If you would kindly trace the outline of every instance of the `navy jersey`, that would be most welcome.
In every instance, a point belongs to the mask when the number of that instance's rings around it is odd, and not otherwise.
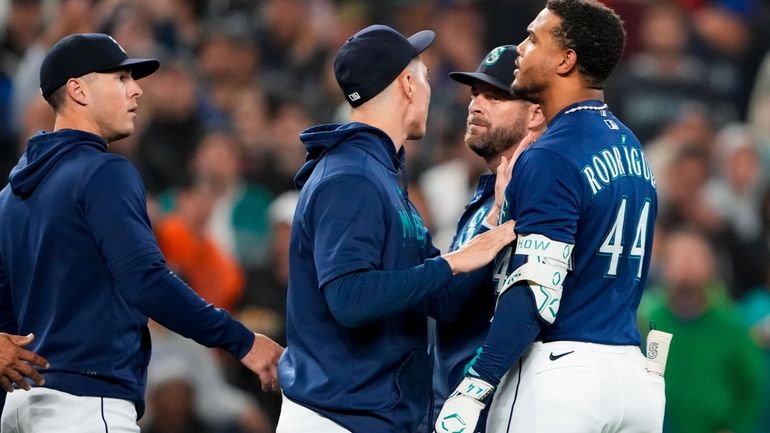
[[[325,125],[312,128],[300,135],[309,152],[309,160],[297,176],[296,181],[302,188],[292,227],[287,312],[287,348],[279,364],[279,380],[284,393],[290,399],[319,413],[352,431],[411,432],[424,415],[429,404],[431,381],[431,364],[427,351],[427,318],[425,313],[410,309],[357,327],[346,327],[335,319],[324,295],[325,285],[352,272],[372,270],[393,271],[411,268],[438,254],[419,215],[400,186],[399,174],[403,167],[403,149],[398,155],[389,136],[376,128],[360,123]]]
[[[639,345],[640,337],[636,324],[636,313],[648,272],[657,206],[655,179],[644,157],[639,141],[600,101],[585,101],[567,107],[552,119],[545,134],[525,151],[515,165],[501,216],[502,220],[514,219],[519,236],[533,234],[574,246],[570,263],[571,269],[563,283],[563,290],[555,320],[550,326],[544,326],[537,339],[544,341],[567,340],[619,345]],[[502,288],[506,277],[527,260],[509,247],[498,256],[494,276],[497,287]]]

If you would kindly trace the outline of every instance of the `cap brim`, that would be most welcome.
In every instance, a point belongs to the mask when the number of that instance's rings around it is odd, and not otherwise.
[[[448,74],[450,78],[460,83],[467,85],[473,85],[474,82],[479,81],[489,84],[509,93],[511,93],[510,87],[511,86],[490,75],[478,72],[452,72]]]
[[[409,42],[416,51],[418,55],[424,51],[434,42],[435,38],[435,33],[430,30],[424,30],[419,32],[418,32],[408,38]]]
[[[158,60],[153,59],[149,59],[127,58],[118,65],[104,70],[112,70],[124,68],[130,69],[132,77],[136,80],[143,78],[150,75],[159,69],[160,64]]]

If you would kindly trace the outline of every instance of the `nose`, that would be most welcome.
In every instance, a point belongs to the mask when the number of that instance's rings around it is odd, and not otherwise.
[[[527,41],[528,43],[528,38],[524,38],[517,46],[517,49],[519,56],[522,56],[526,47]]]
[[[131,92],[131,97],[140,97],[143,93],[143,91],[141,87],[138,83],[137,81],[132,78],[131,79],[131,85],[132,83]]]
[[[471,100],[468,107],[469,113],[481,113],[482,111],[482,97],[479,93],[479,95],[472,96]]]

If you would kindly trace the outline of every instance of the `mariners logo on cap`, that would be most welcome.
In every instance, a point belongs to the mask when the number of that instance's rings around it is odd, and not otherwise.
[[[490,52],[484,60],[485,65],[493,65],[498,62],[502,54],[506,49],[506,47],[502,46],[494,49]]]

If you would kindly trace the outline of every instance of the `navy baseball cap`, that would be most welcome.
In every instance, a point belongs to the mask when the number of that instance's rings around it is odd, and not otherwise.
[[[515,68],[515,61],[519,55],[516,46],[512,45],[505,45],[492,49],[480,64],[475,72],[453,72],[449,73],[449,77],[463,84],[471,85],[476,81],[481,81],[494,86],[509,93],[511,92],[510,87],[514,79],[513,72]]]
[[[61,39],[49,50],[44,59],[40,71],[40,86],[43,96],[47,97],[54,91],[66,83],[68,79],[82,76],[92,72],[105,72],[125,68],[130,69],[133,79],[139,79],[147,76],[159,69],[159,60],[130,58],[124,50],[110,35],[99,33],[81,33],[68,35]]]
[[[365,28],[348,39],[338,51],[334,60],[334,71],[335,77],[347,100],[352,107],[357,107],[374,97],[384,89],[402,72],[409,62],[429,47],[435,39],[435,32],[428,30],[423,30],[407,38],[395,30],[387,26],[377,24]]]

